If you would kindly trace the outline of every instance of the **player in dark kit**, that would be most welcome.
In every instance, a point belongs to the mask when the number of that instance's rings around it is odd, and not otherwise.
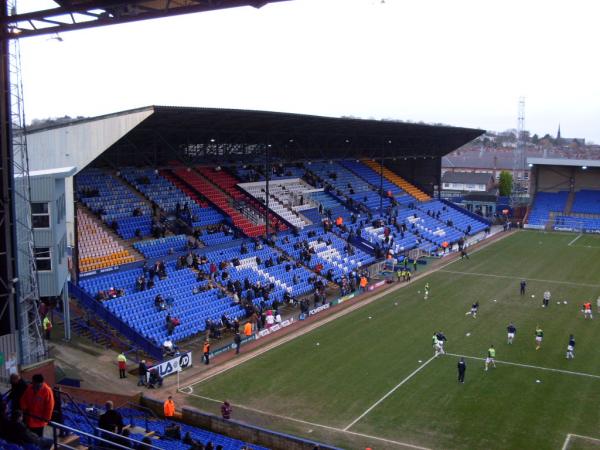
[[[573,334],[571,334],[569,338],[569,341],[566,354],[566,358],[569,359],[573,359],[574,357],[575,340]]]
[[[516,328],[512,322],[508,325],[507,330],[507,342],[508,344],[512,344],[516,333]]]
[[[520,283],[520,295],[525,295],[526,284],[527,284],[525,280],[522,280]]]

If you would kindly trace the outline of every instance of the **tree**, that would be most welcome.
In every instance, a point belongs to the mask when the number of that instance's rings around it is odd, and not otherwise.
[[[503,171],[500,173],[499,184],[499,196],[510,196],[512,189],[513,177],[511,173],[507,171]]]

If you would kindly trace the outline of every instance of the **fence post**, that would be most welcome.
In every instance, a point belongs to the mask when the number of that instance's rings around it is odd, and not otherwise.
[[[52,427],[53,433],[53,444],[54,448],[58,448],[58,441],[57,430],[56,426],[54,426]]]

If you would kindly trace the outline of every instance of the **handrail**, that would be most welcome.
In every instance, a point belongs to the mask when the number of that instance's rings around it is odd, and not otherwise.
[[[93,429],[95,425],[90,421],[88,415],[83,411],[81,409],[71,395],[67,392],[60,390],[61,399],[64,396],[72,403],[79,414],[79,415],[84,417],[88,425]],[[62,408],[62,405],[59,406]]]
[[[116,448],[126,450],[131,450],[132,446],[128,447],[112,441],[110,441],[99,436],[88,433],[56,422],[51,421],[47,424],[53,428],[53,440],[54,448],[59,448],[59,446],[64,445],[58,442],[58,430],[63,430],[82,436],[87,437],[90,442],[97,441],[107,444],[106,447],[112,449]],[[123,439],[133,443],[140,444],[149,448],[160,450],[160,448],[127,437],[110,432],[106,430],[101,430],[102,433],[108,433],[114,435],[119,436],[119,439]]]
[[[125,405],[129,405],[134,407],[129,409],[139,409],[143,411],[141,412],[149,411],[149,414],[144,414],[145,426],[145,428],[148,433],[149,430],[148,425],[149,419],[148,421],[148,416],[152,416],[156,419],[158,420],[159,418],[152,409],[145,407],[141,405],[130,402],[126,402],[115,409],[117,409],[117,410],[124,407]],[[133,424],[133,417],[130,416],[130,424]]]
[[[119,319],[110,311],[95,300],[86,292],[81,288],[69,282],[69,294],[74,296],[83,304],[100,318],[114,328],[132,342],[136,344],[145,352],[154,358],[158,360],[162,359],[162,349],[158,346],[127,325]]]
[[[472,218],[473,219],[488,225],[489,226],[491,226],[491,221],[485,218],[465,209],[460,209],[456,207],[453,203],[449,201],[444,199],[440,199],[439,201],[446,205],[454,210],[464,214]]]
[[[96,427],[95,426],[95,430],[103,434],[106,434],[117,437],[120,439],[126,439],[132,443],[141,444],[142,448],[149,448],[151,449],[164,450],[160,447],[158,447],[151,444],[144,443],[135,439],[116,433]],[[139,448],[139,446],[137,446],[133,448]]]
[[[133,347],[127,343],[118,337],[119,336],[112,335],[107,332],[100,329],[95,328],[91,326],[86,323],[86,319],[82,316],[76,316],[71,319],[75,324],[89,331],[93,335],[93,339],[98,339],[100,336],[110,341],[117,341],[119,346],[127,348]],[[65,320],[64,319],[64,315],[59,311],[53,311]]]

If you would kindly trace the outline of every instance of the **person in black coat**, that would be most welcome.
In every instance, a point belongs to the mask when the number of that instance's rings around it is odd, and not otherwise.
[[[106,410],[104,414],[100,415],[98,422],[98,428],[115,433],[121,434],[124,426],[123,419],[120,413],[113,409],[113,402],[108,400],[105,404],[105,408]]]
[[[241,337],[238,331],[235,335],[234,337],[234,341],[236,348],[236,354],[239,354],[240,350],[241,342]]]
[[[458,382],[463,383],[464,383],[466,368],[466,363],[462,357],[461,357],[458,363],[457,362],[458,376]]]
[[[46,450],[51,448],[53,444],[52,440],[37,436],[37,435],[27,428],[23,421],[23,412],[18,409],[13,409],[10,421],[6,424],[8,425],[4,435],[7,441],[17,445],[24,446],[31,444],[43,450]],[[3,421],[3,425],[7,422]]]
[[[10,381],[11,389],[6,399],[11,403],[11,411],[18,409],[20,409],[20,400],[28,386],[26,381],[21,378],[18,374],[12,374],[10,377]]]
[[[145,360],[143,360],[139,363],[138,370],[139,379],[137,385],[138,386],[144,386],[146,385],[146,381],[148,369]]]

